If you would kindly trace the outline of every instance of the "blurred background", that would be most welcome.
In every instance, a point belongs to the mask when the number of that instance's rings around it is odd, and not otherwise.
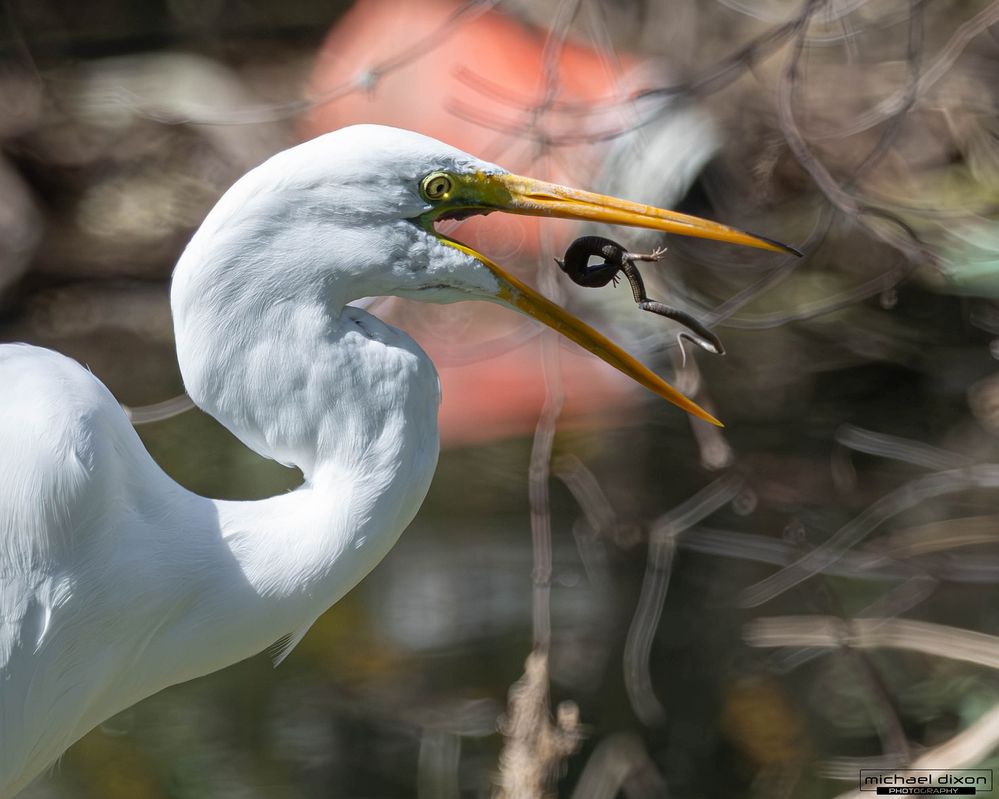
[[[494,215],[450,229],[619,341],[726,422],[724,431],[695,422],[524,319],[477,303],[436,308],[374,298],[370,309],[416,336],[440,368],[444,393],[441,465],[425,507],[387,560],[321,620],[276,671],[267,654],[158,694],[92,732],[23,795],[32,799],[250,797],[512,797],[853,797],[859,768],[999,766],[999,3],[976,0],[94,0],[6,0],[0,25],[0,340],[36,342],[80,359],[130,407],[162,402],[181,394],[167,295],[173,263],[202,218],[235,178],[277,151],[345,124],[374,121],[422,131],[518,172],[708,216],[801,247],[804,259],[625,230],[603,231],[635,251],[668,246],[664,260],[642,267],[650,293],[699,317],[725,341],[726,357],[678,349],[673,322],[638,311],[627,288],[581,289],[560,274],[552,261],[583,228]],[[262,498],[297,485],[301,475],[253,455],[200,410],[138,428],[151,454],[181,484],[207,496]]]

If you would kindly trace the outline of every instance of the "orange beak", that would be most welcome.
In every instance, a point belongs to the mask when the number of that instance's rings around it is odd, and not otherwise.
[[[699,237],[777,252],[801,255],[794,248],[714,222],[668,210],[505,173],[489,174],[479,173],[454,177],[459,181],[451,202],[441,211],[466,211],[484,213],[495,211],[633,226],[688,236]],[[442,236],[444,242],[466,253],[486,266],[497,278],[499,287],[494,298],[533,317],[576,343],[655,393],[696,417],[718,426],[722,423],[596,330],[547,299],[486,257],[463,244]]]

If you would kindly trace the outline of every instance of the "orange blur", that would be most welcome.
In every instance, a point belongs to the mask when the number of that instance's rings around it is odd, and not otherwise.
[[[543,100],[546,34],[492,9],[451,27],[435,46],[398,69],[389,69],[374,82],[368,92],[355,91],[314,107],[299,123],[303,139],[361,121],[397,126],[421,132],[515,171],[570,185],[588,186],[602,163],[599,147],[587,145],[558,146],[553,158],[539,159],[537,144],[516,132],[533,124],[532,107]],[[448,360],[475,354],[477,346],[532,323],[506,310],[478,303],[467,310],[421,305],[417,314],[407,311],[404,303],[393,303],[388,320],[402,324],[437,362],[442,382],[441,436],[445,444],[464,444],[529,432],[537,422],[546,392],[539,336],[491,358],[453,367]],[[437,30],[462,3],[455,0],[359,0],[331,31],[320,49],[310,82],[309,95],[320,99],[379,64],[411,51],[412,46]],[[515,272],[554,268],[548,256],[561,252],[573,237],[574,223],[497,213],[464,221],[446,232]],[[589,354],[560,347],[565,394],[564,416],[581,423],[607,420],[600,410],[635,403],[641,389]],[[618,56],[613,65],[604,52],[569,41],[558,51],[555,100],[586,103],[622,96],[628,91],[626,73],[639,65],[638,59]],[[604,126],[608,123],[570,115],[550,114],[539,123],[551,134],[581,134],[586,124]],[[514,126],[514,132],[500,132],[462,117],[462,109]],[[482,88],[482,80],[501,89]]]

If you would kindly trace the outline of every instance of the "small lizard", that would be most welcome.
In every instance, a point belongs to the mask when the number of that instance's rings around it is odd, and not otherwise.
[[[611,282],[616,285],[622,272],[630,283],[635,301],[641,309],[669,318],[686,327],[691,332],[683,331],[677,336],[691,341],[706,350],[715,354],[724,354],[725,350],[719,338],[690,314],[647,297],[643,280],[635,264],[636,261],[655,262],[661,259],[666,250],[658,249],[648,254],[631,253],[618,243],[606,238],[597,236],[584,236],[576,239],[569,245],[562,259],[555,258],[558,265],[574,282],[582,286],[594,288],[604,286]],[[604,258],[601,263],[590,265],[588,260],[594,256]]]

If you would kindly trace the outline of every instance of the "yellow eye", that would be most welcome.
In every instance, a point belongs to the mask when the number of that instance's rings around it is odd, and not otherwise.
[[[427,199],[432,200],[438,200],[446,198],[448,194],[454,187],[453,179],[448,175],[444,173],[432,173],[424,178],[421,184],[422,192]]]

